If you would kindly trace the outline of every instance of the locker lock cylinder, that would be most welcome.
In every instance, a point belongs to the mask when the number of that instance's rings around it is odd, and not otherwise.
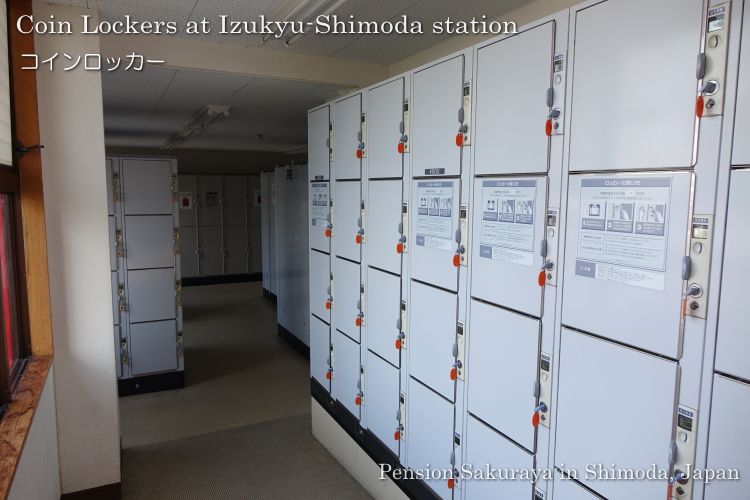
[[[402,348],[402,341],[405,337],[405,334],[401,331],[402,329],[402,322],[401,318],[397,318],[396,328],[398,329],[399,333],[395,342],[395,348],[399,350]]]
[[[328,298],[327,299],[325,306],[326,309],[331,309],[332,307],[333,298],[331,295],[331,287],[330,285],[327,289]]]
[[[541,267],[540,272],[538,276],[538,286],[544,286],[548,277],[547,275],[547,271],[551,271],[554,267],[554,263],[550,260],[546,260]],[[540,250],[540,254],[542,258],[546,258],[547,254],[547,239],[541,241]],[[549,277],[551,280],[551,275]]]
[[[396,428],[394,435],[394,440],[398,441],[400,437],[400,433],[403,431],[404,427],[401,423],[402,417],[401,410],[399,409],[396,414],[396,419],[399,423],[399,424]]]
[[[356,318],[355,321],[355,325],[358,327],[362,325],[362,318],[364,318],[364,314],[362,311],[362,305],[361,300],[357,300],[357,307],[360,312],[358,313]]]
[[[405,150],[405,144],[408,140],[408,136],[406,135],[405,134],[405,126],[403,120],[399,125],[400,139],[397,147],[398,153],[403,154]]]
[[[405,235],[403,233],[403,222],[399,222],[398,225],[398,231],[401,236],[400,237],[397,244],[396,248],[396,252],[399,254],[403,253],[403,246],[407,239]]]
[[[355,240],[357,244],[361,244],[362,242],[362,238],[365,232],[363,227],[362,226],[362,219],[360,216],[358,219],[358,226],[359,228],[356,235]]]
[[[325,235],[326,237],[330,237],[332,233],[333,226],[331,223],[331,215],[332,214],[328,213],[326,219],[328,223],[326,226]]]
[[[534,408],[534,414],[532,418],[532,427],[538,427],[541,418],[546,418],[545,416],[539,414],[547,413],[548,409],[547,405],[543,402],[540,402],[540,405]]]
[[[356,157],[360,160],[363,156],[365,145],[362,141],[362,133],[360,129],[357,134],[358,147],[356,153]]]
[[[462,368],[462,362],[458,359],[452,366],[450,373],[450,380],[456,380],[457,376],[457,370]],[[453,344],[453,354],[454,358],[458,358],[458,344]]]
[[[461,241],[461,229],[457,229],[455,235],[455,240],[459,245],[454,255],[453,259],[453,263],[454,267],[459,267],[461,260],[461,255],[465,253],[465,247],[462,245],[460,245]]]
[[[458,109],[458,120],[461,125],[460,125],[458,129],[458,133],[456,137],[456,145],[459,147],[463,146],[463,141],[464,135],[468,130],[468,125],[464,124],[464,107]]]

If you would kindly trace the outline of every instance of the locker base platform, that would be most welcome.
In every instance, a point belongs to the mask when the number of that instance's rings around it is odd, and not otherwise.
[[[381,469],[380,464],[390,465],[392,470],[403,467],[398,458],[376,437],[366,429],[361,428],[357,419],[340,403],[332,399],[324,387],[312,377],[311,380],[313,434],[326,448],[369,493],[377,499],[440,500],[421,480],[393,479],[392,474],[387,474],[388,480],[380,480]]]
[[[236,283],[262,281],[262,273],[251,273],[249,274],[223,275],[217,276],[191,277],[186,277],[182,278],[182,287]]]
[[[272,302],[272,303],[277,304],[277,296],[268,290],[264,288],[263,289],[263,296]]]
[[[184,388],[184,371],[169,372],[118,380],[118,393],[119,397],[123,397],[154,392]]]
[[[278,324],[278,335],[288,343],[301,355],[306,359],[310,361],[310,348],[306,345],[288,330],[282,326],[283,325]]]

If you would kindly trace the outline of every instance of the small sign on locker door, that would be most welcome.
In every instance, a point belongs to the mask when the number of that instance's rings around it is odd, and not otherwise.
[[[182,210],[189,210],[193,208],[193,199],[192,192],[179,192],[179,208]]]

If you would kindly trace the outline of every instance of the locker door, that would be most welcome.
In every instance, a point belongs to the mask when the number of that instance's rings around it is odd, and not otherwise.
[[[411,274],[412,278],[457,292],[458,268],[453,265],[453,258],[458,247],[456,240],[456,231],[458,227],[460,192],[460,180],[443,181],[419,181],[414,183],[412,194],[412,214],[410,224],[410,232]]]
[[[397,276],[374,269],[368,268],[367,299],[367,347],[396,367],[400,367],[400,350],[395,345],[399,331],[396,323],[400,321],[401,279]]]
[[[750,441],[750,433],[742,421],[737,420],[738,415],[747,415],[750,410],[750,385],[716,375],[714,379],[713,401],[711,411],[707,464],[707,469],[717,471],[721,469],[733,469],[738,470],[741,478],[745,477],[745,481],[713,481],[706,485],[705,500],[720,500],[747,497],[747,477],[741,475],[750,469],[750,457],[747,452]]]
[[[222,226],[206,226],[201,228],[200,235],[201,239],[200,243],[201,271],[201,276],[224,275],[224,253],[223,230]]]
[[[181,245],[180,261],[181,277],[192,277],[199,276],[199,264],[198,227],[180,227],[180,247]]]
[[[529,423],[537,401],[532,392],[533,383],[537,380],[541,324],[537,320],[479,302],[471,301],[472,315],[468,333],[470,342],[467,364],[468,376],[468,410],[473,414],[531,452],[535,452],[535,430]]]
[[[118,292],[119,278],[117,272],[112,272],[111,275],[112,302],[113,310],[113,319],[114,325],[119,325],[120,323],[119,297]]]
[[[402,180],[397,180],[369,181],[366,211],[366,243],[368,247],[368,265],[397,274],[401,274],[401,254],[397,253],[396,248],[400,237],[399,226],[402,221]]]
[[[246,176],[225,176],[225,181],[226,185],[225,190],[226,225],[231,226],[247,225],[248,221],[247,216],[247,209],[248,205],[247,200],[248,194],[246,188]]]
[[[319,319],[315,317],[311,317],[310,322],[310,362],[311,376],[327,390],[330,394],[331,389],[330,384],[330,380],[326,376],[329,366],[328,362],[330,346],[330,327]]]
[[[719,316],[716,363],[717,370],[750,380],[750,368],[747,361],[750,354],[750,340],[747,333],[746,289],[750,274],[746,262],[745,251],[750,243],[750,238],[748,234],[747,215],[750,210],[750,200],[747,195],[750,190],[750,170],[736,170],[731,173],[728,212],[724,250],[724,257],[721,290],[721,304]]]
[[[130,322],[134,323],[167,319],[174,319],[176,314],[175,295],[175,276],[173,267],[165,269],[155,269],[128,271],[127,294],[127,304],[130,314]]]
[[[310,303],[311,313],[326,322],[330,324],[330,309],[326,308],[327,302],[329,295],[328,291],[330,284],[330,255],[312,250],[310,252]]]
[[[355,324],[360,310],[357,306],[360,299],[360,286],[361,282],[360,265],[337,257],[333,263],[334,287],[333,319],[335,328],[344,333],[357,342],[360,342],[360,327]]]
[[[226,249],[227,253],[226,266],[226,274],[244,274],[248,273],[248,268],[249,248],[247,238],[247,226],[226,226]]]
[[[334,348],[333,357],[333,372],[331,388],[331,393],[334,398],[344,405],[347,410],[352,413],[358,421],[360,417],[359,406],[354,403],[359,390],[357,386],[360,375],[360,345],[345,335],[338,331],[333,331],[332,335]]]
[[[659,498],[665,495],[667,486],[666,481],[604,481],[586,480],[584,472],[587,464],[601,464],[605,467],[615,463],[617,468],[634,469],[648,468],[655,463],[657,470],[670,468],[667,462],[668,450],[672,437],[677,387],[679,380],[679,365],[674,362],[569,330],[562,329],[558,394],[556,450],[555,463],[579,471],[579,479],[588,487],[610,500],[624,500],[638,498]]]
[[[361,93],[359,93],[340,101],[336,102],[334,108],[334,164],[337,180],[348,179],[359,179],[361,175],[361,161],[356,155],[359,143],[358,134],[361,129],[362,110],[361,103]]]
[[[677,173],[577,176],[570,176],[563,294],[565,298],[562,313],[562,323],[579,329],[674,358],[678,358],[683,294],[682,266],[685,255],[693,173]]]
[[[667,0],[656,3],[649,0],[610,0],[575,12],[575,38],[573,63],[572,114],[570,148],[570,171],[672,168],[691,166],[695,128],[696,74],[696,56],[700,51],[703,6],[701,1]],[[633,29],[622,30],[623,25]]]
[[[108,216],[109,231],[110,253],[110,263],[111,271],[117,271],[117,256],[116,225],[116,221],[114,216]]]
[[[329,180],[329,148],[327,142],[329,138],[329,116],[330,106],[325,106],[308,113],[308,153],[309,175],[309,180]]]
[[[407,405],[407,420],[406,445],[408,449],[408,467],[415,470],[438,469],[442,475],[443,468],[449,470],[453,468],[450,462],[450,455],[453,450],[454,420],[454,406],[450,403],[417,381],[410,378],[406,401]],[[443,500],[451,500],[453,491],[447,487],[447,479],[431,479],[423,481]]]
[[[250,272],[253,273],[262,273],[262,256],[261,241],[262,237],[261,234],[262,230],[261,225],[249,225],[249,233],[250,245],[249,243],[251,261]]]
[[[554,500],[606,500],[601,497],[585,489],[575,482],[571,480],[561,479],[560,473],[556,471],[554,477]]]
[[[326,231],[331,224],[329,202],[330,204],[330,182],[314,182],[310,184],[309,204],[310,228],[309,234],[310,242],[310,247],[327,253],[330,252],[330,237],[326,236]]]
[[[222,183],[222,176],[214,175],[216,176],[200,176],[200,202],[201,206],[200,221],[201,226],[219,226],[223,224],[223,207],[222,209],[224,195]]]
[[[358,262],[360,261],[360,245],[355,241],[359,229],[358,220],[360,216],[361,182],[338,182],[335,184],[334,207],[333,248],[336,255]]]
[[[367,352],[367,358],[365,372],[364,407],[367,417],[366,421],[368,429],[386,446],[398,457],[400,440],[394,440],[394,433],[398,425],[397,414],[399,407],[399,370],[371,352]]]
[[[750,164],[750,143],[747,139],[750,135],[750,35],[748,31],[750,28],[750,10],[746,7],[744,11],[742,43],[740,53],[740,65],[736,109],[733,148],[732,159],[732,165],[746,165]]]
[[[535,316],[541,316],[542,295],[543,289],[538,284],[539,271],[545,260],[540,252],[545,236],[547,185],[547,177],[533,178],[500,178],[475,180],[475,193],[472,256],[472,296]],[[504,286],[498,286],[497,276],[503,276]]]
[[[179,191],[178,196],[179,208],[180,226],[197,226],[197,205],[196,201],[198,194],[195,175],[178,175],[178,181]]]
[[[172,214],[173,210],[172,191],[172,174],[170,160],[147,160],[123,159],[121,167],[121,193],[125,215],[164,214]]]
[[[115,324],[114,329],[114,340],[115,356],[116,374],[117,378],[123,377],[122,376],[121,347],[121,341],[120,326]]]
[[[475,175],[515,173],[539,173],[548,171],[548,138],[544,132],[543,126],[549,112],[545,97],[547,90],[552,87],[551,76],[555,26],[553,21],[531,29],[477,50],[477,74],[475,86],[476,111],[474,139]],[[514,68],[511,79],[508,75],[508,68]]]
[[[491,469],[504,469],[530,470],[534,469],[534,457],[527,451],[521,448],[473,417],[469,415],[467,433],[465,438],[466,464],[471,464],[473,470],[484,469],[488,463]],[[532,494],[533,486],[530,481],[518,479],[514,480],[500,480],[498,475],[498,480],[464,480],[463,484],[466,491],[466,498],[487,499],[526,499],[533,498]]]
[[[173,218],[170,214],[163,216],[125,216],[125,251],[127,268],[131,270],[170,267],[174,267],[175,258],[173,232]]]
[[[107,189],[108,215],[115,215],[114,189],[113,178],[113,169],[116,169],[116,161],[111,158],[106,158],[105,163],[106,167]]]
[[[450,372],[455,360],[453,353],[453,346],[456,342],[457,316],[457,296],[453,294],[413,281],[411,288],[407,350],[409,354],[409,374],[451,401],[454,400],[455,382],[450,379]]]
[[[417,72],[413,75],[413,89],[411,119],[411,137],[409,138],[412,158],[413,175],[461,175],[461,147],[456,147],[456,137],[459,128],[458,111],[462,104],[462,90],[464,74],[464,57],[461,55]],[[433,169],[442,169],[437,172]]]
[[[368,175],[370,179],[402,177],[403,155],[399,153],[397,147],[401,138],[400,125],[403,120],[404,78],[400,78],[375,88],[368,91],[367,136]],[[408,134],[408,130],[403,133]]]
[[[262,196],[261,191],[260,176],[255,175],[247,176],[247,191],[249,214],[248,224],[255,225],[261,225],[261,200]]]
[[[130,343],[131,365],[133,375],[139,375],[177,369],[177,351],[176,324],[175,320],[168,320],[130,325]]]

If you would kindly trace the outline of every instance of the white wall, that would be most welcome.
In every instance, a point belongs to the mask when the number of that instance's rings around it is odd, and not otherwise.
[[[97,11],[34,2],[35,18],[72,22],[74,35],[35,35],[36,53],[45,58],[59,52],[53,72],[46,68],[37,70],[38,95],[42,156],[53,334],[59,453],[62,494],[120,482],[120,460],[118,406],[114,353],[113,318],[111,296],[101,78],[99,71],[85,71],[82,64],[72,71],[62,71],[70,63],[61,54],[66,53],[74,57],[99,52],[98,35],[81,35],[82,15],[88,14],[97,19]]]
[[[60,484],[57,433],[57,423],[55,409],[54,380],[54,369],[50,369],[38,403],[20,460],[18,464],[13,482],[9,493],[8,500],[40,500],[59,499],[61,493]]]

